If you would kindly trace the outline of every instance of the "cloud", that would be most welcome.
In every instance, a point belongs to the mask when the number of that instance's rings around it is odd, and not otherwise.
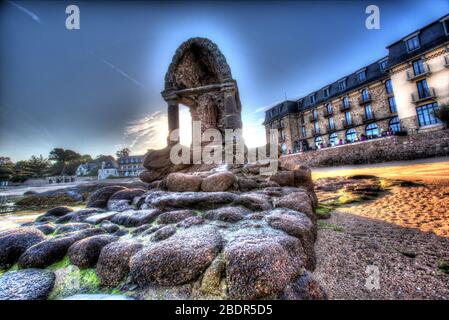
[[[168,122],[167,115],[158,111],[148,115],[141,119],[132,122],[125,128],[124,137],[125,143],[121,145],[129,147],[134,154],[144,154],[149,149],[160,149],[166,146],[166,142],[168,131]]]
[[[10,1],[8,2],[22,12],[26,14],[30,17],[35,21],[40,24],[42,24],[40,17],[34,13],[22,6],[12,1]]]

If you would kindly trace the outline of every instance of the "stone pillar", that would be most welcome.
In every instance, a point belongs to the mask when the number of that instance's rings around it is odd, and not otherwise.
[[[226,129],[236,129],[242,127],[241,122],[241,117],[237,106],[236,97],[236,88],[233,86],[227,86],[222,89],[224,101],[225,126]]]
[[[175,97],[171,97],[166,99],[166,100],[168,107],[168,130],[169,132],[167,140],[169,146],[170,145],[178,142],[176,140],[171,142],[171,135],[174,130],[179,129],[179,106],[178,99]],[[179,138],[178,136],[178,140],[179,142]]]

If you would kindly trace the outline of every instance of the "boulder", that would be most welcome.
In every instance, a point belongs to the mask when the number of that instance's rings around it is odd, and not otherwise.
[[[199,191],[201,184],[201,177],[196,175],[187,174],[181,173],[175,172],[177,173],[171,173],[166,177],[165,182],[166,187],[170,191],[176,192]]]
[[[146,170],[143,170],[139,175],[140,180],[146,183],[150,183],[150,184],[156,181],[160,181],[160,180],[164,175],[164,173],[151,170],[150,171]]]
[[[294,178],[294,186],[297,187],[304,186],[308,186],[312,183],[312,178],[311,171],[308,167],[301,165],[297,165],[293,168]]]
[[[284,196],[280,198],[278,202],[275,204],[276,208],[287,208],[304,213],[313,220],[315,220],[315,216],[311,197],[309,196],[307,192],[303,191],[301,192],[294,192]]]
[[[57,219],[55,222],[56,223],[60,224],[70,222],[81,222],[83,221],[90,216],[101,212],[105,212],[103,211],[105,210],[94,208],[90,209],[83,209],[71,212]]]
[[[97,190],[90,194],[87,200],[87,204],[86,207],[105,208],[107,207],[107,203],[110,197],[115,193],[122,190],[126,189],[125,187],[119,186],[107,186]]]
[[[285,300],[327,300],[328,298],[327,293],[317,280],[315,279],[311,273],[306,271],[303,275],[300,276],[287,286],[282,293],[279,298]]]
[[[0,300],[46,300],[53,287],[55,280],[55,276],[53,272],[47,270],[33,269],[25,269],[27,270],[10,271],[5,273],[0,279]]]
[[[239,177],[237,182],[238,182],[239,189],[244,192],[259,188],[259,183],[253,179],[246,178],[242,177]]]
[[[193,216],[183,220],[177,224],[177,227],[188,228],[192,226],[197,225],[204,223],[204,218],[201,216]]]
[[[133,203],[135,198],[139,197],[145,193],[145,190],[141,189],[127,189],[116,192],[108,199],[107,207],[109,211],[124,211],[129,209],[133,209]]]
[[[101,223],[106,220],[109,220],[117,214],[117,212],[111,211],[109,212],[104,212],[91,215],[88,217],[84,219],[84,222],[95,225]]]
[[[89,237],[76,242],[69,248],[68,253],[69,258],[72,264],[77,266],[81,268],[85,268],[94,267],[96,264],[101,251],[103,247],[112,242],[118,240],[118,237],[113,236],[109,235],[97,235],[95,236]]]
[[[93,228],[75,232],[74,232],[55,237],[38,243],[27,249],[20,257],[18,261],[20,267],[25,268],[44,268],[64,258],[69,248],[73,243],[90,236],[103,233],[103,230],[97,228]]]
[[[148,246],[143,249],[132,258],[130,263],[131,279],[141,285],[149,283],[153,283],[165,286],[170,286],[179,285],[190,282],[198,278],[205,270],[215,258],[222,248],[222,238],[218,231],[214,228],[208,227],[193,227],[177,233],[168,239]]]
[[[46,235],[52,234],[55,230],[56,229],[54,225],[49,223],[44,223],[46,224],[39,224],[34,227],[39,230],[45,234]]]
[[[195,216],[196,215],[194,211],[192,210],[177,210],[175,211],[167,212],[163,213],[158,217],[157,222],[160,224],[166,224],[177,223],[189,217]]]
[[[39,216],[36,220],[37,221],[50,221],[56,219],[65,215],[69,213],[74,211],[74,210],[68,207],[64,206],[58,206],[60,207],[56,207],[49,210],[43,215]]]
[[[107,232],[109,233],[113,233],[119,230],[121,228],[118,225],[113,223],[109,221],[102,221],[99,226],[99,227],[103,229]]]
[[[299,239],[286,235],[263,233],[237,235],[226,247],[224,253],[226,264],[226,272],[230,299],[242,299],[249,300],[272,297],[280,293],[298,274],[303,265],[304,257],[303,249]]]
[[[216,220],[234,223],[239,221],[243,219],[245,215],[251,213],[251,211],[245,208],[241,207],[223,207],[221,208],[209,210],[204,213],[204,218],[211,220]]]
[[[305,267],[310,270],[314,270],[316,262],[314,250],[314,243],[316,235],[316,228],[314,224],[307,215],[301,212],[288,209],[273,209],[264,218],[266,221],[272,228],[281,230],[290,235],[300,239],[302,245],[307,257]]]
[[[87,223],[69,223],[57,227],[55,231],[55,234],[60,234],[73,232],[87,229],[92,228],[92,225],[91,225]]]
[[[45,235],[40,231],[34,228],[28,227],[22,227],[2,232],[0,232],[0,269],[9,269],[12,265],[16,263],[19,258],[27,249],[40,242],[45,240]]]
[[[135,227],[150,223],[152,223],[161,213],[161,211],[157,209],[151,209],[149,210],[131,210],[125,211],[118,213],[111,218],[111,222],[127,227]]]
[[[201,190],[207,192],[214,192],[225,191],[231,188],[236,180],[236,176],[231,172],[225,171],[223,172],[219,172],[211,175],[202,180],[201,186]]]
[[[271,209],[273,207],[271,203],[270,197],[264,194],[260,193],[247,193],[240,196],[240,204],[252,210],[257,211],[262,211]]]
[[[150,199],[149,205],[166,210],[181,208],[209,209],[216,208],[236,202],[239,200],[239,196],[233,193],[227,192],[187,192],[179,193],[173,192],[169,193],[161,194]]]
[[[222,277],[225,275],[225,270],[226,266],[224,261],[221,257],[217,257],[206,270],[203,275],[201,282],[200,290],[207,294],[220,295],[220,285]]]
[[[141,243],[134,241],[120,241],[106,245],[101,251],[97,264],[97,275],[99,278],[101,286],[102,285],[113,287],[118,285],[129,273],[129,260],[134,255],[143,247]]]
[[[277,171],[277,172],[270,176],[269,180],[275,182],[281,186],[295,186],[294,180],[295,182],[295,180],[293,171]]]
[[[171,236],[176,233],[176,228],[173,226],[165,226],[161,228],[153,233],[151,237],[151,240],[156,242],[157,241],[165,240]]]

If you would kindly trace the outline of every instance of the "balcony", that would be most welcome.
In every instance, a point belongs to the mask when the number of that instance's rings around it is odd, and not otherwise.
[[[330,127],[328,123],[326,126],[326,129],[329,134],[330,133],[336,131],[335,125],[331,126]]]
[[[434,88],[430,88],[427,90],[423,91],[423,93],[422,94],[416,93],[411,93],[412,103],[417,104],[424,101],[429,100],[433,100],[437,97],[436,96]]]
[[[376,121],[376,118],[374,114],[373,113],[368,116],[365,114],[361,115],[363,123],[368,123]]]
[[[423,63],[423,70],[420,70],[420,72],[416,74],[413,68],[406,71],[407,76],[407,80],[410,81],[418,80],[418,79],[427,77],[431,73],[430,70],[429,66],[425,63]]]
[[[359,105],[363,105],[371,102],[372,101],[371,96],[369,93],[368,95],[364,97],[364,96],[359,97],[358,100]]]
[[[347,122],[345,118],[344,120],[343,118],[342,123],[343,128],[347,128],[351,127],[355,125],[353,121],[352,120],[348,122]]]
[[[318,130],[313,129],[312,131],[313,137],[320,136],[321,134],[321,130],[318,129]]]
[[[324,111],[324,117],[329,117],[333,116],[333,111],[332,109],[330,113],[326,108]]]
[[[345,106],[346,105],[341,105],[340,107],[340,111],[343,112],[349,111],[351,107],[350,103],[349,103]]]
[[[317,121],[317,117],[316,117],[312,115],[309,116],[309,121],[312,122],[316,122]]]

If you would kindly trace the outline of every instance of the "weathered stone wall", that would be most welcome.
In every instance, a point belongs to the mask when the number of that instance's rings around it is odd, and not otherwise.
[[[295,164],[301,164],[313,167],[376,163],[389,161],[410,160],[415,159],[449,155],[449,130],[440,130],[442,131],[425,132],[413,135],[405,136],[393,136],[380,139],[372,140],[334,147],[320,150],[297,154],[281,156],[281,161],[282,165],[288,167]]]

